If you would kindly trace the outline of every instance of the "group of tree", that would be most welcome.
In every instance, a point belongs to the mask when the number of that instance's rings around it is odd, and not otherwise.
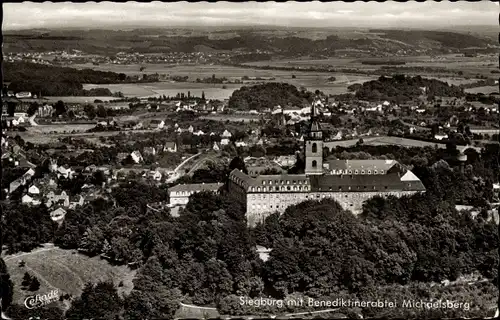
[[[21,285],[24,290],[35,291],[37,291],[40,287],[40,283],[38,279],[34,276],[31,275],[27,272],[25,272]]]
[[[10,82],[8,90],[16,92],[27,91],[41,94],[45,96],[110,96],[114,95],[107,88],[98,88],[87,90],[83,90],[83,84],[110,84],[126,82],[133,82],[134,80],[122,73],[96,71],[89,69],[80,70],[72,68],[46,65],[24,62],[5,62],[4,67],[5,81]]]
[[[461,97],[465,95],[461,88],[436,79],[428,79],[417,76],[414,77],[402,75],[395,75],[392,77],[386,77],[382,76],[377,80],[368,81],[362,84],[355,84],[348,87],[349,91],[354,91],[356,98],[363,100],[374,101],[386,100],[399,103],[403,103],[407,101],[416,99],[423,95],[432,97],[437,96],[446,96]]]
[[[211,77],[206,77],[201,79],[199,78],[196,79],[197,84],[198,83],[202,83],[219,84],[225,83],[229,80],[228,79],[224,77],[220,78],[217,78],[214,73]]]
[[[268,108],[272,108],[279,105],[283,107],[290,105],[303,107],[304,106],[308,106],[312,101],[313,95],[311,92],[303,91],[299,91],[295,86],[284,83],[268,83],[249,87],[244,86],[239,89],[234,91],[229,100],[228,107],[237,110],[254,110],[261,111]]]

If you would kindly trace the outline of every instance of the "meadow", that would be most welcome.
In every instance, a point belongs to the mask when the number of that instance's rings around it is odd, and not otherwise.
[[[373,71],[379,69],[383,65],[372,65],[362,64],[362,61],[368,60],[373,61],[384,61],[388,60],[403,61],[407,64],[394,67],[417,67],[442,68],[459,71],[474,75],[478,74],[487,76],[491,76],[491,70],[495,69],[498,63],[497,58],[493,56],[466,57],[455,54],[448,54],[437,56],[423,56],[393,57],[358,59],[348,58],[312,59],[306,57],[299,59],[289,59],[266,61],[261,61],[245,63],[245,65],[252,66],[256,66],[294,67],[326,67],[356,69],[363,71]]]
[[[77,132],[84,132],[96,126],[95,124],[52,124],[48,125],[40,125],[27,128],[30,133],[38,133],[45,134],[54,132],[58,133]]]
[[[58,289],[61,296],[66,293],[75,296],[80,295],[85,284],[89,282],[95,283],[101,281],[112,281],[118,288],[119,294],[128,294],[132,290],[133,285],[132,281],[136,272],[125,266],[113,266],[99,257],[94,257],[90,258],[73,250],[64,250],[47,243],[43,248],[36,249],[31,252],[3,256],[12,280],[14,284],[14,301],[23,305],[25,297],[30,295],[47,293],[52,290]],[[35,292],[21,291],[21,284],[25,271],[38,278],[41,284],[39,290]],[[19,263],[22,259],[25,263],[25,267],[19,267]],[[118,286],[121,281],[123,281],[123,286]],[[65,306],[59,303],[61,307]]]
[[[487,86],[465,89],[465,92],[474,94],[478,93],[489,94],[496,92],[497,93],[499,92],[499,88],[498,85],[496,86]]]
[[[406,147],[431,147],[446,148],[446,144],[442,143],[430,142],[410,139],[391,136],[378,136],[376,137],[363,137],[363,143],[366,145],[376,146],[385,145],[396,145]],[[342,147],[346,148],[354,146],[360,139],[350,139],[352,140],[334,141],[325,142],[324,146],[328,148]],[[480,148],[470,146],[467,148],[472,148],[480,152]],[[458,149],[465,149],[462,147]]]
[[[245,85],[251,85],[268,81],[289,83],[299,88],[304,87],[310,90],[318,89],[328,94],[338,94],[347,92],[347,87],[355,83],[359,83],[378,78],[373,76],[323,72],[298,71],[265,70],[216,65],[185,65],[151,64],[140,65],[136,64],[127,65],[104,64],[96,66],[87,64],[85,65],[71,65],[71,67],[80,69],[87,68],[103,71],[121,72],[130,75],[155,73],[180,76],[188,76],[190,82],[174,82],[166,81],[154,83],[101,85],[89,84],[84,85],[84,89],[89,89],[97,87],[108,88],[113,92],[121,91],[126,97],[141,97],[162,95],[173,96],[180,92],[187,94],[188,90],[193,95],[200,96],[203,91],[207,99],[228,99],[233,91]],[[275,78],[274,80],[256,81],[246,81],[242,84],[218,84],[198,83],[194,82],[198,78],[207,78],[213,75],[219,78],[224,77],[231,81],[240,80],[244,76],[250,77]],[[332,76],[338,78],[333,82],[329,82],[328,78]],[[140,66],[145,66],[145,71],[139,72]]]
[[[111,97],[107,96],[107,97],[94,96],[96,97],[84,96],[47,96],[43,98],[48,102],[51,103],[55,103],[60,100],[66,103],[92,103],[97,99],[103,101],[111,101],[119,99],[120,98]],[[95,86],[98,87],[104,87],[102,86]]]

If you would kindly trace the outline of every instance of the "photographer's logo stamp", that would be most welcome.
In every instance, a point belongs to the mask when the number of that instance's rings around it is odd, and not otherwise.
[[[40,295],[40,294],[35,295],[26,297],[24,303],[27,309],[33,309],[45,306],[59,300],[59,290],[55,289],[56,290],[53,290],[48,293]]]

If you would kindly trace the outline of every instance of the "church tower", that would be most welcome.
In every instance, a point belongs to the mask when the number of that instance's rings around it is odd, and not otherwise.
[[[316,103],[313,103],[311,109],[311,121],[308,134],[304,138],[305,147],[304,145],[305,155],[305,175],[319,175],[323,174],[323,141],[322,132],[319,124],[316,119]]]

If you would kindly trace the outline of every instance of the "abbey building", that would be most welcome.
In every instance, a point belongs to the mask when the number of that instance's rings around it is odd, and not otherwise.
[[[352,211],[355,215],[361,212],[363,202],[377,195],[385,196],[389,195],[402,196],[425,191],[423,184],[413,173],[395,160],[339,160],[323,161],[323,140],[322,131],[314,115],[315,108],[313,104],[311,115],[311,121],[308,133],[304,140],[304,147],[305,169],[303,174],[260,175],[256,177],[252,177],[235,168],[231,173],[228,182],[228,194],[244,203],[246,207],[247,217],[249,225],[254,225],[273,212],[284,212],[287,207],[308,200],[328,198],[335,199],[343,208]]]

